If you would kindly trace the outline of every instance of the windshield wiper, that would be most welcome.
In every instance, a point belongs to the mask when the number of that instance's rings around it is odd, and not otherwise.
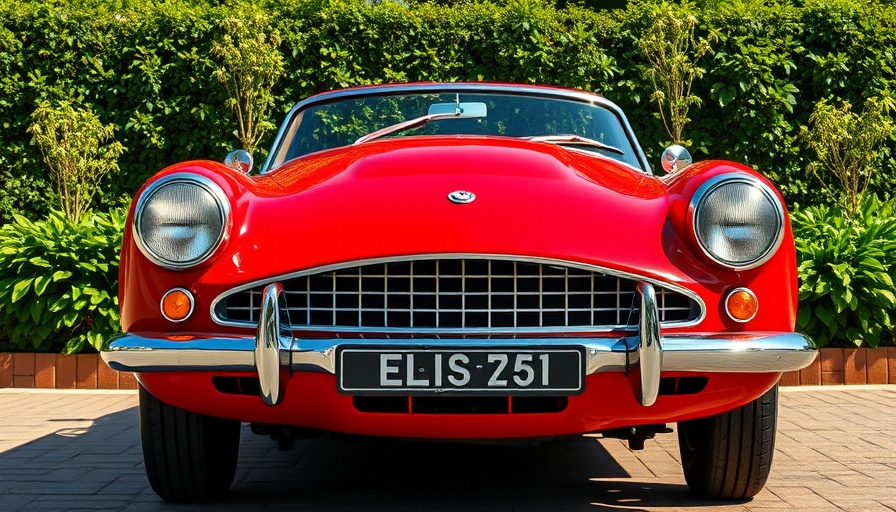
[[[356,145],[380,138],[393,133],[421,126],[431,121],[436,121],[450,119],[468,119],[481,118],[486,116],[476,113],[471,115],[460,112],[451,112],[449,113],[440,113],[430,114],[407,120],[388,126],[358,138],[354,143]]]
[[[609,145],[596,140],[572,134],[559,134],[555,135],[548,135],[525,137],[526,140],[538,142],[543,142],[561,145],[565,144],[574,145],[580,145],[593,147],[621,155],[625,155],[623,150],[614,146]]]

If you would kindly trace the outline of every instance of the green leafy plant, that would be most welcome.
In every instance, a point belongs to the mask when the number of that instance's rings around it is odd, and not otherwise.
[[[214,76],[223,83],[229,96],[228,105],[235,115],[238,126],[238,137],[246,151],[253,153],[265,132],[275,127],[266,115],[274,101],[272,88],[284,73],[284,59],[279,50],[281,39],[278,31],[274,30],[267,34],[263,31],[271,26],[271,20],[260,13],[244,17],[228,17],[222,23],[224,34],[221,40],[213,43],[211,53],[222,63],[214,72]]]
[[[37,144],[55,182],[61,207],[66,218],[74,223],[78,223],[82,215],[90,208],[91,200],[98,190],[100,181],[107,173],[118,170],[117,160],[124,151],[124,147],[114,139],[114,124],[103,125],[99,118],[92,110],[76,108],[69,102],[60,102],[56,105],[42,104],[34,111],[30,128],[33,142]]]
[[[17,215],[13,222],[0,228],[0,329],[8,335],[11,344],[18,348],[75,353],[91,347],[100,349],[105,339],[120,330],[117,293],[119,256],[126,215],[123,209],[104,214],[85,215],[77,222],[70,221],[61,212],[53,211],[46,220],[34,222]]]
[[[690,108],[701,104],[701,98],[692,92],[693,81],[702,76],[705,70],[696,64],[700,58],[711,50],[710,38],[696,38],[697,20],[693,13],[694,6],[686,2],[680,5],[662,2],[649,6],[649,24],[645,31],[641,33],[638,43],[642,53],[649,64],[644,70],[644,74],[650,81],[653,87],[652,100],[657,103],[659,115],[673,144],[682,143],[682,133],[685,126],[690,120],[688,114]]]
[[[850,217],[858,213],[861,200],[871,180],[881,144],[896,132],[896,127],[885,102],[877,98],[868,98],[861,114],[853,112],[850,103],[844,102],[839,108],[824,100],[817,104],[811,117],[809,127],[803,127],[801,132],[810,148],[816,153],[817,159],[809,164],[808,169],[817,175],[824,172],[833,174],[842,184],[842,191],[831,190],[824,179],[818,180],[829,189],[833,197],[842,197],[846,214]]]
[[[881,202],[874,194],[867,194],[853,217],[846,217],[839,208],[822,205],[807,208],[791,215],[799,263],[800,289],[797,328],[809,335],[820,347],[832,342],[851,345],[877,347],[883,335],[893,328],[893,315],[896,310],[896,213],[891,202]]]

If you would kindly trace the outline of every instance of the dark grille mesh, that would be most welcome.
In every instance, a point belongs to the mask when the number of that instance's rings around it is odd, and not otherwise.
[[[294,328],[319,327],[444,330],[554,328],[600,326],[605,327],[623,326],[627,323],[637,281],[572,267],[508,260],[464,259],[442,259],[384,263],[342,269],[283,281],[291,323]],[[255,289],[230,295],[218,304],[216,311],[221,319],[230,322],[253,323],[257,321],[263,285]],[[657,298],[661,322],[682,322],[696,319],[699,315],[699,304],[683,294],[657,287]]]

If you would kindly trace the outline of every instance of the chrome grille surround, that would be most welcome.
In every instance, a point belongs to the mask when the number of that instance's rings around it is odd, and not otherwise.
[[[222,293],[211,304],[211,317],[217,324],[250,328],[256,326],[263,285],[276,281],[284,284],[292,330],[321,332],[452,335],[477,334],[485,335],[624,331],[631,322],[632,301],[638,281],[655,284],[662,328],[685,327],[699,324],[705,316],[705,305],[698,295],[683,287],[619,271],[581,263],[543,258],[477,254],[428,254],[353,261],[308,269],[243,285]]]

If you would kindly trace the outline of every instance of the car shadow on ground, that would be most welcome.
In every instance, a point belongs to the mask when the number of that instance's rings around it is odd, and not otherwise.
[[[571,437],[530,446],[526,443],[466,443],[415,441],[323,435],[315,439],[298,441],[292,451],[280,451],[272,440],[252,434],[247,425],[243,427],[240,458],[232,491],[224,501],[203,505],[171,505],[160,500],[151,490],[143,471],[136,408],[101,417],[81,427],[65,428],[0,454],[0,507],[4,510],[69,510],[76,508],[126,510],[185,510],[426,511],[479,510],[497,511],[604,510],[717,506],[726,503],[693,499],[685,486],[633,480],[595,438]],[[59,419],[60,427],[79,419]]]

